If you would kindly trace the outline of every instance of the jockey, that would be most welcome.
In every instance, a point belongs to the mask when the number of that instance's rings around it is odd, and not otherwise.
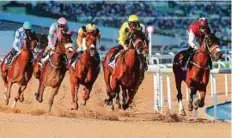
[[[48,45],[45,49],[43,54],[43,58],[42,56],[40,63],[41,62],[43,65],[47,59],[48,61],[49,55],[48,53],[52,50],[55,50],[55,47],[57,40],[61,40],[62,36],[63,33],[70,34],[71,36],[71,31],[69,29],[68,25],[68,21],[63,17],[60,18],[50,26],[49,32],[48,35]]]
[[[118,44],[117,48],[116,52],[113,53],[109,61],[109,65],[113,67],[115,66],[115,60],[113,60],[123,52],[122,50],[127,50],[127,49],[129,42],[128,38],[130,33],[135,32],[133,31],[138,31],[138,30],[143,32],[145,35],[146,37],[147,35],[147,33],[144,25],[140,23],[139,17],[136,15],[130,15],[127,22],[123,23],[123,24],[120,29],[119,32],[119,39],[118,37],[119,45]],[[148,41],[148,38],[147,39]]]
[[[17,30],[16,30],[15,34],[15,38],[13,43],[13,47],[10,52],[9,56],[6,61],[6,64],[9,65],[14,57],[14,55],[15,57],[20,50],[21,50],[23,43],[23,42],[26,38],[32,34],[32,26],[30,22],[26,21],[22,24],[24,25],[21,27]]]
[[[184,57],[182,62],[183,64],[181,65],[185,65],[185,64],[190,57],[191,57],[195,50],[196,51],[200,46],[200,45],[204,39],[207,34],[208,36],[211,32],[210,28],[209,28],[207,19],[203,18],[200,18],[200,19],[192,23],[188,26],[188,43],[190,47],[184,52]],[[210,63],[210,67],[212,67],[212,63]]]
[[[90,24],[86,24],[86,25],[81,27],[78,31],[77,40],[76,39],[78,47],[77,52],[79,53],[87,49],[85,42],[87,41],[85,41],[87,34],[91,33],[96,34],[96,36],[100,42],[101,35],[99,29],[97,28],[95,23],[88,23]]]
[[[95,23],[90,23],[88,24],[87,24],[81,27],[78,31],[76,42],[77,42],[78,47],[76,51],[77,51],[77,53],[73,55],[73,56],[69,62],[69,66],[70,65],[74,62],[76,58],[80,57],[81,53],[87,49],[86,42],[86,36],[89,34],[94,34],[97,38],[100,43],[100,41],[101,35],[99,29],[97,28]],[[100,57],[97,51],[97,57],[96,55],[97,61],[101,62],[100,61]]]

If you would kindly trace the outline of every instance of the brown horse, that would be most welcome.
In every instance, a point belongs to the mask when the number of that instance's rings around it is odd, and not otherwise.
[[[25,101],[24,100],[24,98],[23,94],[22,94],[27,87],[27,85],[29,81],[32,76],[33,65],[32,64],[33,55],[32,51],[36,48],[38,40],[34,33],[32,35],[27,38],[29,39],[24,40],[22,48],[18,56],[13,60],[11,65],[9,66],[5,65],[6,59],[9,54],[8,52],[7,56],[4,59],[1,65],[1,70],[2,78],[4,82],[4,86],[6,90],[5,95],[5,104],[8,105],[11,93],[11,88],[14,83],[18,83],[19,87],[17,95],[14,99],[12,106],[13,109],[15,107],[18,100],[21,102]]]
[[[62,81],[64,77],[66,72],[67,59],[65,52],[66,52],[65,45],[71,44],[72,43],[71,36],[67,35],[63,35],[63,37],[59,42],[58,40],[55,47],[55,51],[52,51],[48,54],[50,54],[50,57],[46,63],[45,63],[43,68],[41,70],[39,67],[38,62],[37,60],[34,64],[34,73],[37,79],[38,77],[39,81],[39,85],[38,90],[35,94],[36,101],[37,100],[40,104],[43,100],[43,95],[44,89],[48,86],[52,87],[53,89],[53,91],[49,100],[49,107],[48,111],[51,112],[51,109],[53,104],[54,98],[58,91]]]
[[[87,49],[82,53],[79,59],[75,59],[77,60],[73,63],[75,67],[73,68],[71,65],[69,68],[70,75],[71,91],[72,98],[71,109],[78,109],[78,91],[80,84],[84,86],[83,90],[84,92],[83,97],[82,95],[82,100],[81,104],[84,105],[85,105],[87,100],[89,99],[90,93],[92,89],[94,83],[100,71],[100,58],[98,53],[96,49],[96,44],[98,39],[100,39],[93,34],[87,34],[86,39],[86,45]]]
[[[129,38],[130,42],[128,46],[128,49],[124,51],[121,55],[118,56],[115,63],[115,68],[113,68],[107,64],[110,58],[110,57],[117,48],[115,47],[111,48],[107,53],[103,61],[104,77],[106,85],[106,91],[109,99],[105,99],[105,104],[109,106],[112,109],[114,109],[113,100],[116,96],[116,104],[117,102],[119,108],[121,108],[120,100],[119,96],[120,90],[120,85],[121,87],[123,92],[122,93],[123,100],[122,101],[122,106],[124,110],[127,109],[132,102],[133,98],[135,95],[139,86],[142,82],[144,75],[145,70],[143,65],[144,59],[144,54],[147,54],[148,50],[147,42],[145,38],[147,38],[139,31],[132,33]]]
[[[222,55],[222,54],[219,48],[219,39],[213,34],[209,34],[211,35],[206,36],[204,40],[202,42],[199,49],[196,51],[192,57],[192,61],[189,62],[187,66],[188,66],[186,72],[182,69],[180,61],[183,57],[183,51],[179,52],[174,58],[173,70],[175,76],[176,88],[178,92],[177,97],[179,104],[179,114],[184,115],[186,115],[182,102],[181,83],[183,81],[185,81],[187,85],[191,90],[189,102],[188,107],[188,111],[192,111],[194,107],[195,111],[199,107],[203,107],[204,105],[204,101],[206,93],[206,88],[209,80],[210,68],[209,61],[210,63],[211,58],[216,61],[220,59]],[[197,98],[193,99],[193,95],[197,92],[198,90],[200,94],[200,99]]]

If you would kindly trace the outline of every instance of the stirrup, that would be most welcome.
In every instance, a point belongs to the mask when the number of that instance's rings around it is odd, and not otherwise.
[[[110,66],[113,68],[115,68],[115,58],[113,61],[108,64]]]

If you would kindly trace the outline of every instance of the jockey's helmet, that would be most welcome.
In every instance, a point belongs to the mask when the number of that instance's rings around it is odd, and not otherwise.
[[[65,28],[68,22],[64,17],[60,17],[62,18],[59,18],[57,22],[58,22],[58,27],[61,28]]]
[[[199,24],[200,30],[204,30],[208,28],[208,22],[206,18],[200,18],[199,20]]]
[[[140,25],[140,21],[138,16],[136,15],[130,15],[128,19],[128,24],[131,30],[134,31],[138,29]]]
[[[30,22],[29,21],[25,21],[23,25],[23,28],[29,30],[33,29],[32,28],[32,26]]]
[[[86,31],[89,32],[93,32],[97,30],[95,29],[97,29],[95,24],[94,23],[90,23],[86,25]]]

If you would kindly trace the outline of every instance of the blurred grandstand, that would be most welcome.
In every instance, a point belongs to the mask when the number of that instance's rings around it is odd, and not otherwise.
[[[80,2],[56,2],[52,1],[44,2],[39,2],[34,1],[30,2],[10,2],[4,5],[2,10],[7,10],[7,7],[13,6],[26,7],[26,13],[41,16],[56,18],[63,16],[67,17],[69,20],[82,23],[86,23],[92,21],[96,22],[99,26],[105,26],[119,28],[122,23],[126,20],[128,16],[132,13],[139,15],[142,21],[146,25],[155,25],[155,33],[171,36],[180,37],[186,37],[186,29],[189,24],[200,17],[204,17],[208,18],[210,24],[213,29],[217,32],[217,36],[219,36],[223,42],[224,45],[230,44],[231,32],[230,26],[231,24],[231,1],[202,1],[190,1],[192,2],[183,1],[179,2],[175,1],[161,1],[155,2],[137,1],[131,2],[111,1],[103,2],[105,1],[89,2],[82,1]]]
[[[222,47],[225,49],[230,49],[226,51],[230,51],[231,47],[231,1],[162,1],[158,1],[154,2],[148,1],[128,1],[124,2],[120,1],[71,1],[67,2],[57,1],[59,2],[51,1],[30,1],[26,2],[16,1],[11,1],[2,3],[2,11],[9,12],[15,12],[15,6],[20,10],[26,14],[44,17],[48,17],[57,19],[61,16],[64,16],[70,20],[75,22],[82,23],[95,22],[99,26],[119,28],[123,22],[125,22],[130,14],[136,14],[140,16],[141,22],[147,26],[154,26],[154,33],[165,36],[171,36],[175,38],[180,38],[183,40],[183,44],[179,45],[169,46],[157,46],[155,51],[162,51],[165,53],[153,53],[154,56],[158,57],[163,54],[168,54],[172,57],[176,51],[172,51],[173,47],[179,50],[188,46],[186,42],[187,38],[186,31],[189,24],[200,17],[206,17],[209,21],[210,26],[217,32],[216,35],[220,38]],[[170,54],[170,51],[175,52]]]

